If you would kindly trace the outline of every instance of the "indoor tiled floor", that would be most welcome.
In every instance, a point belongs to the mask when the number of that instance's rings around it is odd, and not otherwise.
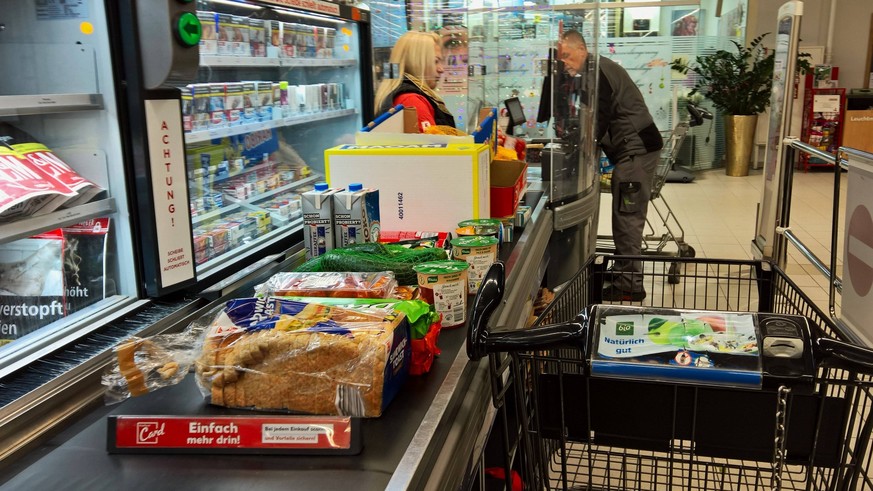
[[[761,200],[763,181],[761,170],[752,170],[748,177],[727,177],[723,168],[696,172],[696,179],[690,183],[665,183],[662,193],[684,231],[685,241],[695,249],[697,257],[721,259],[752,259],[751,244],[755,231],[758,204]],[[833,170],[817,170],[806,173],[799,171],[795,173],[793,185],[790,227],[796,236],[827,265],[830,260],[834,178]],[[786,272],[811,300],[827,312],[828,298],[828,281],[793,245],[789,244]],[[845,203],[846,174],[841,175],[841,197],[839,221],[838,269],[837,275],[841,277],[843,208]],[[610,195],[604,195],[601,204],[600,234],[609,235]],[[658,234],[663,230],[662,221],[650,205],[649,214],[650,222],[654,223]],[[839,306],[839,293],[835,302]]]

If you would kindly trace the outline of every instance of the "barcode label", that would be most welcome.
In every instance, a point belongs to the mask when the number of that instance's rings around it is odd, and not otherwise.
[[[335,404],[338,412],[342,416],[362,417],[366,414],[362,397],[359,387],[341,384],[337,385]]]

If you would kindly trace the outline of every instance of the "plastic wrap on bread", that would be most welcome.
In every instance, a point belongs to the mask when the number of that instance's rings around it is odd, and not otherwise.
[[[381,272],[288,272],[278,273],[272,276],[264,283],[255,288],[257,295],[262,296],[304,296],[327,297],[356,298],[390,298],[397,283],[393,273],[389,271]]]
[[[358,306],[353,309],[269,297],[232,299],[218,312],[194,324],[184,333],[128,341],[117,348],[118,363],[104,378],[109,402],[146,393],[166,385],[178,383],[193,365],[197,382],[203,395],[214,405],[259,410],[326,415],[378,417],[400,389],[407,376],[410,356],[409,330],[405,315],[388,306]]]

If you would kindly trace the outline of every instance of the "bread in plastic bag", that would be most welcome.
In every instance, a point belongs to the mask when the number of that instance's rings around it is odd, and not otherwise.
[[[132,341],[133,348],[123,345],[118,348],[119,365],[113,372],[115,377],[103,378],[114,396],[138,395],[144,385],[147,391],[180,381],[189,366],[194,365],[198,386],[212,404],[229,407],[313,414],[377,417],[399,390],[407,376],[410,354],[409,333],[405,315],[387,307],[362,307],[351,309],[273,298],[243,298],[229,301],[210,321],[207,327],[188,331],[200,331],[194,349],[180,349],[173,355],[171,350],[161,348],[172,335]],[[132,349],[136,351],[133,367],[138,369],[146,383],[141,385],[137,373],[120,360]],[[161,372],[173,367],[172,363],[177,363],[177,373],[171,378],[161,379]],[[179,378],[178,370],[186,370]]]

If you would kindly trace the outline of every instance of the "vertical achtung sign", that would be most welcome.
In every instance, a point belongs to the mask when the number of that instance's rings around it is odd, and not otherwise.
[[[165,288],[185,281],[194,277],[194,260],[191,242],[191,228],[189,219],[187,185],[185,166],[186,165],[180,116],[181,112],[180,101],[175,99],[145,100],[146,119],[154,209],[155,228],[157,237],[157,256],[159,267],[161,288]]]

